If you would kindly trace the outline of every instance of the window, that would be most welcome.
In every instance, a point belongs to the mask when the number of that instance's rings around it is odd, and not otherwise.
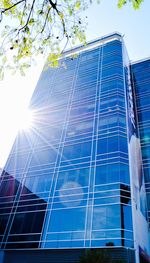
[[[56,210],[52,210],[51,215],[50,221],[48,229],[48,232],[55,232],[74,231],[80,231],[84,230],[85,224],[85,215],[86,209],[84,208],[72,208],[68,209],[64,209]]]
[[[95,183],[96,185],[101,184],[111,183],[115,182],[119,182],[120,180],[120,164],[107,164],[109,165],[105,165],[97,166],[96,169],[96,176]]]
[[[79,158],[84,157],[90,156],[91,154],[91,142],[87,142],[83,143],[75,144],[72,145],[64,146],[62,158],[63,161],[71,159]]]
[[[62,172],[61,171],[58,175],[57,184],[57,189],[59,189],[65,184],[68,182],[71,182],[78,186],[83,187],[88,186],[89,180],[89,168],[84,168],[86,169],[78,169],[70,170]]]
[[[92,226],[93,230],[107,229],[111,229],[120,228],[121,226],[120,210],[120,206],[118,205],[108,205],[104,206],[98,207],[94,207],[93,214],[93,224]]]

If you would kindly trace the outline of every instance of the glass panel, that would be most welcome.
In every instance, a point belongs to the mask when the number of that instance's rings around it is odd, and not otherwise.
[[[109,164],[111,165],[107,165],[97,166],[96,169],[96,178],[95,182],[96,186],[98,184],[103,184],[115,182],[119,182],[120,180],[120,164]]]
[[[70,183],[70,187],[72,182],[72,186],[76,186],[76,188],[81,187],[83,187],[88,186],[89,180],[89,168],[84,168],[86,169],[80,169],[72,170],[61,172],[58,174],[57,185],[56,189],[58,189],[64,186],[64,185],[68,185],[69,188],[69,184],[67,183]]]
[[[50,146],[52,147],[44,150],[36,149],[36,150],[32,156],[31,163],[30,161],[30,166],[35,166],[40,165],[40,166],[44,164],[47,164],[55,162],[57,154],[57,147],[55,146]]]
[[[106,205],[108,206],[94,207],[93,214],[93,223],[92,228],[93,230],[106,229],[113,229],[120,228],[121,226],[120,208],[120,206],[118,205]]]
[[[78,158],[90,156],[91,152],[91,142],[86,142],[84,143],[76,144],[65,146],[64,147],[63,151],[62,160],[66,160]]]
[[[79,231],[84,230],[85,224],[85,213],[86,209],[84,208],[76,208],[72,209],[66,209],[56,210],[52,210],[51,215],[50,221],[48,229],[49,232],[54,232],[73,231]]]
[[[45,212],[43,211],[40,212],[36,211],[37,212],[23,213],[17,213],[14,218],[13,224],[11,230],[11,234],[35,233],[40,233],[42,229]]]

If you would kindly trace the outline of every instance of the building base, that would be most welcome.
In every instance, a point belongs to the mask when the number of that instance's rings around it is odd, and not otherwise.
[[[3,262],[2,260],[0,263],[14,263],[18,262],[25,263],[72,263],[77,263],[82,255],[87,252],[86,251],[85,249],[60,249],[44,250],[40,249],[42,250],[8,250],[4,252]],[[135,263],[135,255],[134,250],[127,249],[123,248],[107,248],[109,254],[110,252],[111,257],[115,259],[116,260],[121,260],[125,263]],[[110,263],[112,262],[108,262],[106,263]],[[99,249],[102,250],[104,249]]]

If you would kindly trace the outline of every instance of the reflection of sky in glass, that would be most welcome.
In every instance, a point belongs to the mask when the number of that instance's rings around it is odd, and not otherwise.
[[[85,224],[85,208],[70,208],[66,209],[54,210],[52,212],[51,218],[48,229],[48,232],[56,232],[73,231],[77,231],[84,230]]]
[[[66,182],[68,183],[63,184],[59,191],[59,197],[60,201],[63,205],[67,207],[78,206],[80,203],[83,197],[83,191],[81,187],[82,186],[78,184],[78,183],[70,181]]]
[[[33,125],[28,134],[24,132],[17,137],[13,150],[6,166],[7,170],[12,173],[25,187],[17,196],[23,200],[21,210],[25,213],[43,209],[42,202],[47,206],[44,209],[43,227],[41,237],[42,247],[72,247],[75,242],[81,239],[82,243],[75,243],[80,247],[90,244],[92,238],[97,240],[100,236],[106,238],[118,238],[115,244],[119,244],[121,238],[119,230],[121,228],[120,191],[120,182],[124,183],[129,183],[126,128],[126,122],[122,72],[122,64],[120,64],[120,58],[122,55],[120,41],[115,41],[106,45],[103,51],[103,57],[100,49],[96,47],[96,50],[87,52],[72,60],[66,59],[67,68],[52,69],[51,80],[45,71],[39,81],[30,105],[35,114],[35,120]],[[117,64],[116,69],[112,70],[110,78],[107,78],[109,73],[106,69],[114,67],[114,51],[119,55],[115,57]],[[32,197],[29,191],[35,195],[38,200],[36,204],[32,203]],[[100,66],[104,62],[103,75]],[[115,229],[116,236],[111,233],[112,229]],[[106,244],[106,240],[102,240],[100,244]],[[15,225],[19,216],[17,211]],[[129,212],[131,215],[131,210],[129,206]],[[19,220],[21,226],[22,219]]]
[[[119,205],[115,205],[111,206],[107,205],[107,206],[98,207],[94,208],[93,217],[93,230],[100,229],[112,229],[119,228],[121,227],[120,216],[120,209]]]

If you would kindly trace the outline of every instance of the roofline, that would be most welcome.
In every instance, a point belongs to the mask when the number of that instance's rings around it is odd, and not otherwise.
[[[150,60],[150,57],[145,57],[147,58],[143,58],[135,61],[130,61],[131,66],[135,64],[141,63],[146,61]]]
[[[80,45],[79,45],[71,49],[66,50],[62,55],[61,58],[67,57],[71,55],[77,54],[83,51],[89,50],[96,47],[104,44],[108,42],[110,42],[116,39],[121,40],[122,40],[123,36],[118,32],[117,31],[110,34],[105,35],[99,38],[94,39],[96,40],[88,41],[85,46],[84,44]]]

